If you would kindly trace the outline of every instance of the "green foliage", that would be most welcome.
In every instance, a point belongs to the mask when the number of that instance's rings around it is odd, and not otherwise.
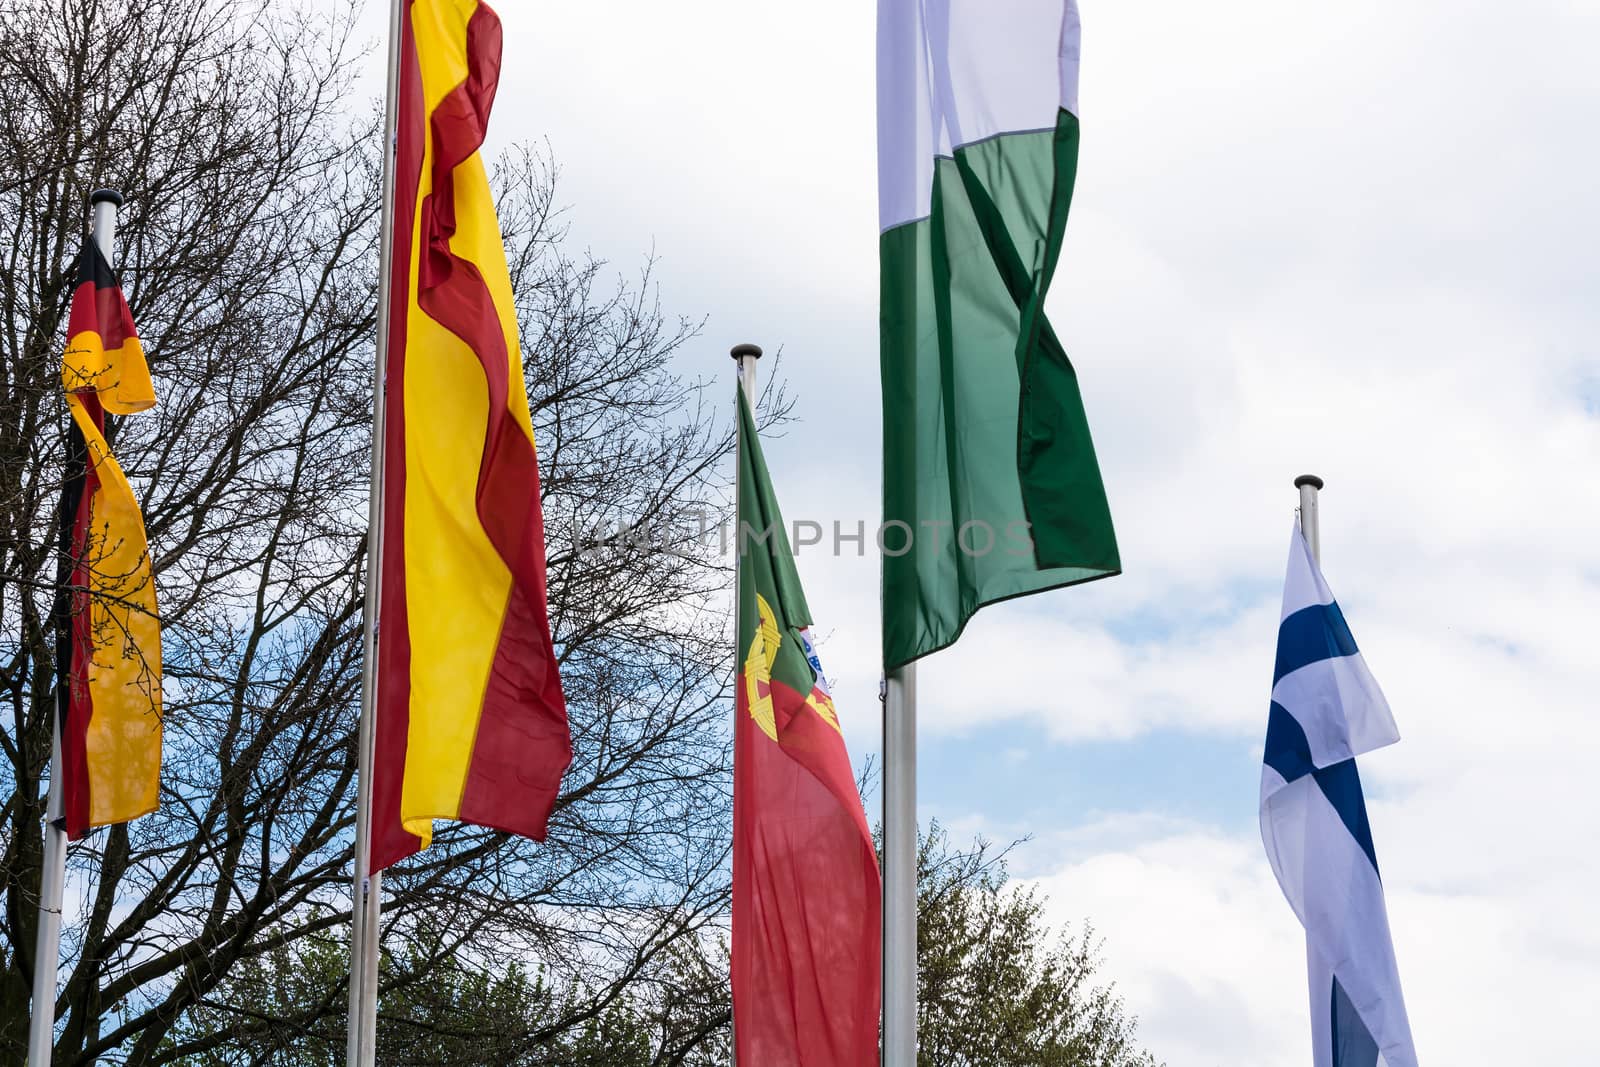
[[[448,1064],[466,1067],[519,1067],[552,1064],[616,1067],[649,1064],[650,1041],[639,1014],[622,1000],[574,1026],[570,1018],[587,991],[559,992],[515,961],[500,967],[476,966],[457,958],[427,960],[425,950],[411,946],[404,954],[403,967],[384,966],[377,1061],[397,1067]],[[280,1026],[265,1032],[230,1027],[242,1014],[282,1018],[307,1015],[306,1005],[346,995],[347,944],[315,938],[252,963],[228,990],[230,1002],[226,1010],[197,1009],[175,1028],[164,1051],[214,1046],[182,1055],[176,1062],[187,1067],[231,1067],[245,1063],[276,1067],[338,1067],[346,1061],[344,1016],[323,1013],[307,1028]],[[237,997],[250,997],[254,1012],[241,1013]],[[558,1033],[546,1033],[540,1023],[558,1024]],[[395,985],[397,973],[410,979]]]
[[[642,966],[633,980],[606,997],[585,986],[554,982],[544,969],[512,959],[462,955],[451,950],[456,941],[421,927],[406,941],[392,932],[387,942],[400,953],[384,957],[377,1060],[388,1067],[667,1067],[722,1067],[730,1062],[731,1039],[726,942],[704,937],[682,941]],[[1037,891],[1010,883],[1005,854],[980,841],[967,851],[953,848],[945,831],[935,823],[919,841],[919,1067],[1159,1067],[1158,1060],[1135,1044],[1135,1023],[1110,984],[1098,981],[1099,942],[1088,925],[1053,934],[1045,922],[1045,900]],[[340,939],[302,938],[241,966],[215,999],[189,1012],[173,1028],[161,1050],[184,1067],[340,1067],[344,1063],[347,944]]]
[[[1044,901],[1035,890],[1009,886],[1004,852],[996,854],[981,840],[971,851],[952,851],[947,834],[935,823],[920,841],[918,955],[919,1067],[1157,1067],[1154,1058],[1134,1045],[1135,1020],[1126,1014],[1111,985],[1096,983],[1099,944],[1089,926],[1053,937],[1044,920]]]
[[[390,1067],[652,1067],[668,1064],[702,1067],[726,1062],[727,1001],[724,972],[698,952],[676,951],[622,995],[597,1001],[594,989],[580,986],[557,988],[542,970],[515,961],[471,960],[442,951],[441,939],[424,937],[383,960],[376,1061]],[[306,938],[243,966],[216,1004],[200,1005],[175,1026],[161,1049],[183,1067],[341,1067],[345,1062],[346,941]],[[303,1027],[281,1022],[295,1017],[317,1020]]]

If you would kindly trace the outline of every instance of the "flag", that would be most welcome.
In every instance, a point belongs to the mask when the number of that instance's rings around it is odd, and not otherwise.
[[[879,0],[878,79],[881,303],[880,340],[884,431],[883,644],[886,665],[891,669],[953,643],[977,608],[1004,599],[1120,573],[1120,562],[1109,509],[1073,367],[1044,313],[1045,298],[1061,247],[1077,167],[1079,21],[1073,0]]]
[[[388,347],[373,804],[372,868],[379,870],[430,844],[433,819],[456,819],[541,840],[573,751],[547,612],[544,539],[537,458],[522,370],[515,308],[499,225],[480,152],[501,64],[501,28],[492,8],[469,0],[406,0],[402,22],[394,234]]]
[[[876,1067],[881,983],[881,883],[873,844],[834,707],[812,642],[810,617],[748,403],[739,388],[738,576],[732,951],[732,985],[737,1063],[776,1067]]]
[[[157,809],[162,735],[161,628],[143,518],[135,495],[106,438],[106,414],[126,415],[149,409],[157,403],[146,360],[118,279],[92,239],[86,237],[78,261],[61,378],[72,420],[61,510],[61,591],[58,600],[58,697],[61,793],[67,836],[75,841],[94,827],[124,822]]]
[[[1416,1067],[1417,1062],[1401,991],[1376,855],[1355,758],[1400,739],[1388,704],[1362,659],[1350,630],[1297,525],[1291,542],[1262,774],[1260,815],[1263,839],[1274,873],[1306,931],[1315,1067]]]

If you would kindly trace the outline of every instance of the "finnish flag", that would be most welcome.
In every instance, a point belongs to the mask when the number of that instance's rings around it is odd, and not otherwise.
[[[1297,523],[1292,540],[1285,587],[1262,776],[1260,810],[1262,836],[1274,873],[1306,931],[1315,1067],[1416,1067],[1417,1060],[1401,991],[1377,861],[1355,759],[1400,738],[1388,704],[1367,667]]]

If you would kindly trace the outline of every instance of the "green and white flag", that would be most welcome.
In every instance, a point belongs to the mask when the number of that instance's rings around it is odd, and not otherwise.
[[[977,608],[1000,600],[1119,573],[1121,562],[1074,369],[1044,315],[1044,299],[1061,249],[1080,145],[1077,100],[1079,21],[1074,0],[879,0],[878,53],[882,377],[884,414],[884,657],[891,669],[953,643]]]

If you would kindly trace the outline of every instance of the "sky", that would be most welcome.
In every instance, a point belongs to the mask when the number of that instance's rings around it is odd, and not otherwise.
[[[1323,569],[1400,724],[1402,741],[1361,761],[1418,1055],[1425,1064],[1564,1067],[1600,1063],[1592,1015],[1600,996],[1600,804],[1593,785],[1600,746],[1600,491],[1600,303],[1595,298],[1599,6],[1587,0],[1289,5],[1261,1],[1083,0],[1082,150],[1077,195],[1048,311],[1078,371],[1121,544],[1123,576],[983,610],[957,645],[920,666],[920,817],[1017,847],[1012,873],[1045,892],[1056,928],[1090,922],[1104,939],[1104,961],[1150,1049],[1174,1067],[1289,1067],[1310,1061],[1302,933],[1271,875],[1258,835],[1258,787],[1280,592],[1301,472],[1322,475]],[[879,516],[874,6],[864,0],[502,3],[506,57],[490,145],[547,140],[559,163],[575,241],[630,278],[653,252],[665,310],[707,320],[680,369],[733,383],[729,345],[750,340],[776,352],[800,420],[765,450],[787,517],[873,526]],[[806,549],[798,558],[853,757],[879,751],[877,559]]]

